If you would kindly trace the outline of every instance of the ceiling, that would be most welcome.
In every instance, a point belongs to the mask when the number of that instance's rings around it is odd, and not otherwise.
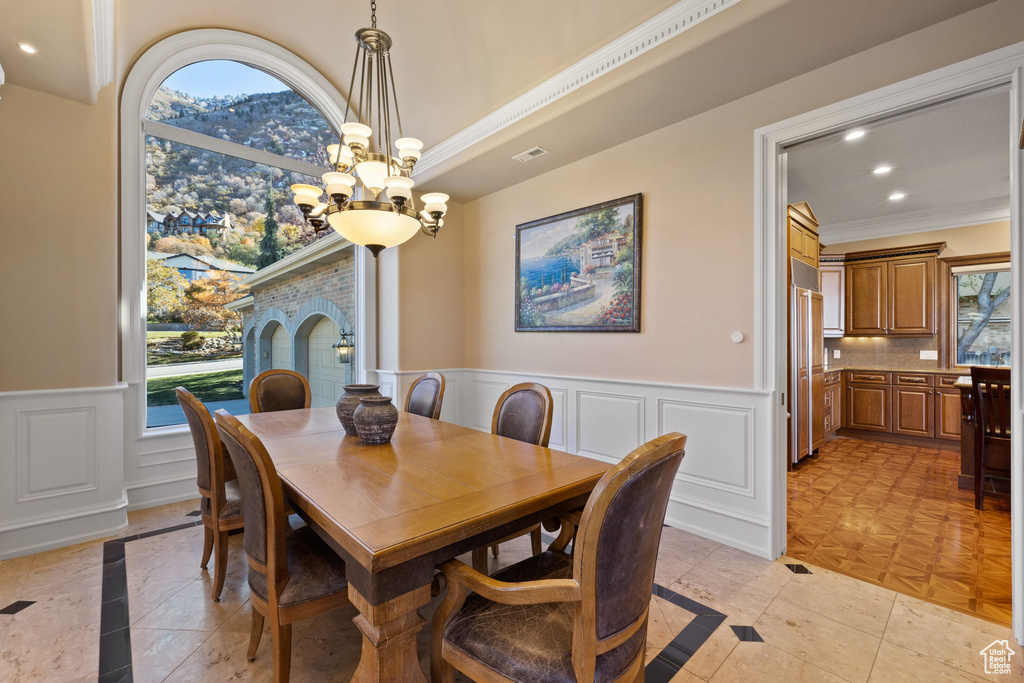
[[[856,140],[844,141],[846,131],[788,149],[788,202],[808,201],[820,223],[823,241],[831,231],[841,231],[848,241],[853,235],[850,224],[862,223],[866,228],[887,221],[896,222],[926,213],[932,215],[974,207],[981,211],[1000,206],[1009,207],[1009,156],[1010,102],[1008,90],[1002,88],[937,105],[915,113],[860,127],[867,134]],[[893,171],[879,175],[872,172],[877,166],[890,166]],[[887,198],[895,192],[906,196],[896,202]]]
[[[987,4],[990,0],[859,0],[854,9],[848,0],[726,0],[725,9],[577,88],[417,175],[418,187],[448,191],[457,201],[476,198],[893,39]],[[693,7],[695,0],[649,0],[517,0],[512,4],[469,0],[379,0],[378,25],[394,37],[393,60],[405,134],[424,139],[428,151],[666,10]],[[228,28],[262,36],[296,53],[325,75],[343,94],[348,90],[356,29],[369,23],[369,3],[362,0],[292,0],[287,3],[250,0],[118,0],[114,79],[121,82],[133,63],[149,46],[174,33],[194,28]],[[0,58],[10,82],[83,102],[94,101],[96,81],[89,0],[0,0]],[[552,152],[525,165],[510,157],[539,144]],[[32,58],[16,49],[17,40],[35,41],[41,52]],[[786,36],[801,36],[802,40],[779,40]]]
[[[0,60],[8,83],[89,104],[96,102],[96,67],[93,31],[92,3],[88,0],[0,0]],[[26,42],[38,49],[38,53],[31,55],[24,52],[17,46],[18,42]]]

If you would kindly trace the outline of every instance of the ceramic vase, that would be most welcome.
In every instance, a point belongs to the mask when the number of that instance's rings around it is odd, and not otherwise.
[[[391,397],[377,396],[364,396],[355,410],[354,415],[355,428],[362,443],[366,445],[381,445],[389,442],[393,436],[399,416],[399,412],[392,402]]]
[[[338,401],[336,405],[336,413],[347,435],[357,436],[353,416],[360,403],[360,398],[367,397],[380,396],[379,385],[371,384],[353,384],[344,386],[345,392]]]

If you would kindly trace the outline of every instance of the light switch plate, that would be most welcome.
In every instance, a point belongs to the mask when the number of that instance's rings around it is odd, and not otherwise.
[[[834,349],[833,352],[833,358],[838,359],[841,357],[841,353],[840,349]]]
[[[937,350],[920,350],[920,360],[938,360],[938,354]]]

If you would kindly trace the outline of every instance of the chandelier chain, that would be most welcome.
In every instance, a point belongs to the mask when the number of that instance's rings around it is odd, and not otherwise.
[[[376,29],[377,25],[376,10],[377,9],[376,0],[371,0],[371,27]]]

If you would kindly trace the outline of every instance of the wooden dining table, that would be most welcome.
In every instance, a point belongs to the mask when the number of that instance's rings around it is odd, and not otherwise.
[[[609,464],[402,412],[390,444],[369,447],[344,432],[332,407],[243,415],[238,419],[262,440],[276,467],[286,494],[296,512],[345,560],[349,598],[360,614],[354,620],[363,636],[361,656],[353,681],[425,680],[417,655],[416,635],[425,622],[416,611],[431,600],[431,584],[438,564],[501,539],[565,510],[582,506]]]

